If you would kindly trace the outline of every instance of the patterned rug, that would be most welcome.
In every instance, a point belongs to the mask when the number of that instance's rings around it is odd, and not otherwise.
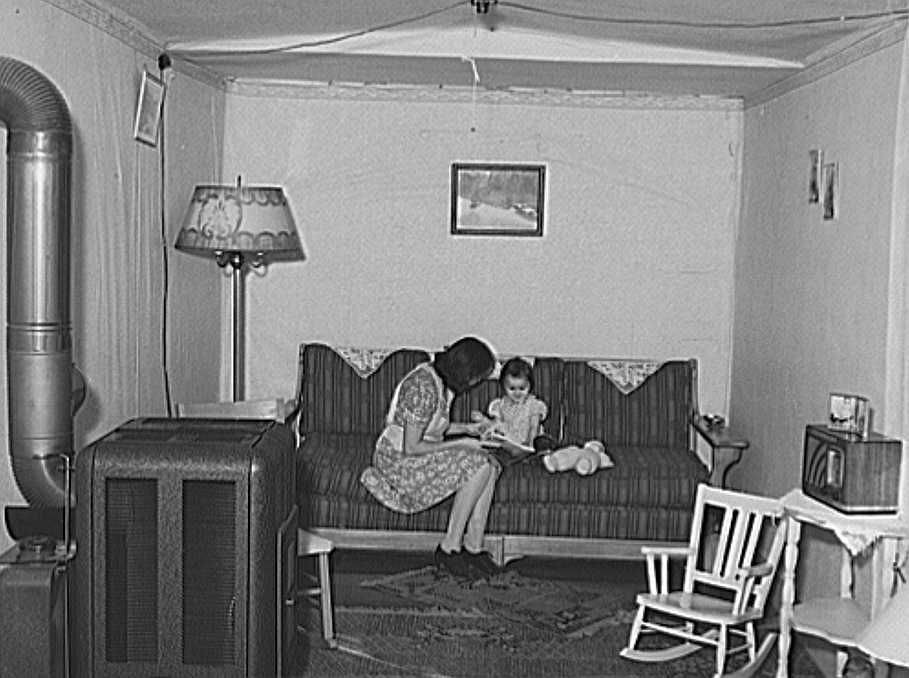
[[[395,594],[401,598],[445,610],[493,617],[571,638],[591,633],[605,620],[622,620],[631,623],[631,610],[612,592],[604,591],[603,585],[526,577],[515,571],[508,571],[491,579],[472,582],[459,580],[440,572],[436,567],[428,566],[419,569],[363,581],[361,586]]]
[[[589,582],[544,581],[510,572],[485,585],[458,583],[428,567],[397,574],[362,580],[360,587],[396,593],[406,605],[374,607],[343,605],[336,609],[337,649],[327,649],[320,638],[317,610],[305,622],[298,660],[289,674],[295,678],[357,678],[361,676],[421,676],[435,678],[455,678],[481,676],[485,678],[702,678],[714,674],[714,655],[709,649],[666,664],[645,664],[624,659],[618,653],[627,641],[634,605],[626,590],[608,595],[609,583],[597,587]],[[824,678],[807,656],[795,647],[790,665],[791,678]],[[759,671],[760,678],[772,678],[777,670],[775,649]],[[728,671],[742,664],[733,662]]]
[[[406,611],[393,609],[341,608],[336,615],[339,630],[337,649],[326,649],[322,642],[316,623],[306,635],[296,667],[288,674],[296,678],[359,678],[364,676],[447,678],[684,678],[707,678],[714,673],[713,652],[705,650],[681,659],[661,664],[645,664],[624,659],[617,654],[627,641],[628,625],[622,618],[601,624],[595,633],[583,637],[568,638],[493,618],[428,611]],[[805,654],[795,650],[788,674],[793,678],[824,678]],[[776,673],[775,649],[757,674],[761,678],[772,678]]]

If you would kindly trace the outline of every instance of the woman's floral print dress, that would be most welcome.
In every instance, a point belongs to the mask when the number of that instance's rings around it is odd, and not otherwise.
[[[485,453],[466,447],[456,447],[423,455],[406,455],[403,450],[404,422],[423,429],[423,440],[441,441],[449,425],[449,412],[451,396],[431,364],[423,363],[412,370],[399,384],[392,399],[384,428],[377,441],[373,458],[373,465],[364,470],[360,479],[367,489],[386,507],[402,513],[415,513],[435,505],[455,492],[489,461]]]

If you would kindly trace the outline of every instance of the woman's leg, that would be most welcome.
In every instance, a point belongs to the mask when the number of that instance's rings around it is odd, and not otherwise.
[[[451,553],[461,549],[468,520],[472,515],[478,502],[486,491],[490,477],[496,478],[492,464],[486,464],[477,472],[456,492],[449,518],[447,531],[440,545],[443,551]]]
[[[486,484],[474,505],[467,527],[464,539],[464,546],[471,552],[480,552],[483,548],[483,541],[494,492],[501,469],[496,465],[490,463],[489,467],[491,471],[487,480]]]

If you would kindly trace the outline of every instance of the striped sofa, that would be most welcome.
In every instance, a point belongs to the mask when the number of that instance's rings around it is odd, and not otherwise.
[[[537,461],[507,467],[499,481],[489,520],[487,546],[501,562],[523,555],[571,555],[580,557],[639,558],[642,544],[686,542],[697,485],[708,480],[708,471],[694,452],[695,434],[691,424],[697,414],[697,364],[695,360],[615,361],[539,356],[533,359],[536,394],[550,406],[545,431],[561,442],[578,444],[590,439],[603,440],[615,466],[584,477],[571,472],[551,474]],[[331,539],[341,548],[432,551],[446,525],[451,499],[418,514],[403,515],[384,508],[360,485],[359,476],[370,460],[395,385],[416,364],[431,359],[428,351],[406,348],[384,351],[334,348],[317,342],[300,345],[298,372],[298,500],[303,528]],[[483,410],[498,391],[493,379],[456,398],[452,406],[453,421],[467,421],[471,409]]]

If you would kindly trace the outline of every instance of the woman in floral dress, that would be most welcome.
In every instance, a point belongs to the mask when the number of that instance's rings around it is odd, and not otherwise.
[[[434,555],[436,565],[456,576],[486,576],[496,573],[499,569],[488,552],[482,549],[487,520],[500,467],[488,456],[479,439],[481,428],[478,423],[453,423],[449,421],[449,410],[454,395],[466,391],[486,378],[493,372],[495,360],[491,350],[485,343],[473,337],[464,337],[435,356],[434,361],[420,364],[404,377],[396,388],[386,419],[386,424],[376,443],[372,465],[362,473],[361,482],[385,506],[401,513],[415,513],[435,505],[451,495],[455,495],[446,532]]]

